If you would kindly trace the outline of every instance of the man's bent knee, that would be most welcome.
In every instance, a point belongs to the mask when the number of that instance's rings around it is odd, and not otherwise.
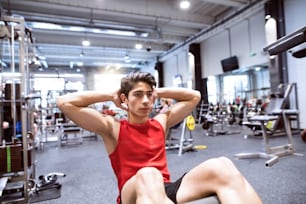
[[[163,178],[161,174],[156,168],[150,167],[144,167],[137,171],[137,172],[133,177],[129,179],[123,187],[122,192],[122,200],[127,203],[134,202],[139,199],[146,199],[150,198],[154,191],[156,193],[159,189],[163,190]]]
[[[136,179],[139,181],[154,180],[163,180],[162,174],[155,168],[153,167],[144,167],[137,171],[136,175]]]
[[[145,167],[139,170],[138,170],[135,176],[136,182],[137,203],[172,203],[168,197],[167,196],[165,191],[163,177],[160,171],[159,172],[156,168],[150,167]]]
[[[206,162],[203,163],[203,168],[205,168],[208,172],[212,178],[219,180],[219,182],[227,182],[232,179],[238,176],[239,177],[241,177],[242,176],[234,164],[229,158],[225,157],[217,157],[219,158],[214,158],[206,161]]]
[[[215,175],[217,179],[222,186],[230,186],[233,188],[239,188],[239,186],[243,186],[244,184],[244,178],[242,174],[239,171],[234,164],[229,158],[224,157],[220,157],[216,159],[216,167],[219,169],[214,172],[216,173]]]

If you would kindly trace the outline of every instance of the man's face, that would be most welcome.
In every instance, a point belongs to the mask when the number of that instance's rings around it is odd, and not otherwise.
[[[148,116],[152,109],[152,106],[154,101],[152,88],[146,83],[144,82],[139,82],[134,85],[133,89],[129,92],[128,99],[128,108],[130,113],[140,116]]]

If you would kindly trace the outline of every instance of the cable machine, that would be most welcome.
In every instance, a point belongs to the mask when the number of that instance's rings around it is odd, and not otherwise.
[[[1,131],[0,140],[1,144],[0,161],[4,162],[0,167],[0,177],[3,182],[0,189],[1,195],[1,203],[28,203],[29,199],[28,189],[30,187],[28,182],[30,178],[35,177],[33,152],[31,148],[31,134],[28,133],[32,130],[28,120],[29,117],[27,109],[28,101],[32,99],[28,96],[29,88],[29,77],[28,52],[32,40],[31,38],[30,31],[25,28],[25,22],[23,18],[19,17],[15,17],[1,16],[0,27],[0,46],[2,47],[1,60],[1,85],[6,79],[4,89],[1,95],[1,110],[0,123],[5,124],[5,119],[10,118],[9,124],[11,129],[10,132],[4,131],[4,125],[1,125]],[[20,192],[20,196],[10,198],[4,193],[13,191]]]

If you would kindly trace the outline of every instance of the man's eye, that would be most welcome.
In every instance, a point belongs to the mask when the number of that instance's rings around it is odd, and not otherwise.
[[[152,97],[153,95],[153,93],[149,93],[148,92],[147,97]]]
[[[143,95],[140,93],[135,93],[134,95],[137,97],[141,97]]]

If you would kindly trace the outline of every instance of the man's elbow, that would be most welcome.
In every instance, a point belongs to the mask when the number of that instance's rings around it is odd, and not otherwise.
[[[201,99],[201,95],[200,91],[196,90],[195,89],[195,94],[194,99],[196,104],[198,104],[199,103]]]
[[[62,110],[64,107],[65,102],[64,101],[62,97],[60,95],[56,100],[56,104],[58,108]]]

